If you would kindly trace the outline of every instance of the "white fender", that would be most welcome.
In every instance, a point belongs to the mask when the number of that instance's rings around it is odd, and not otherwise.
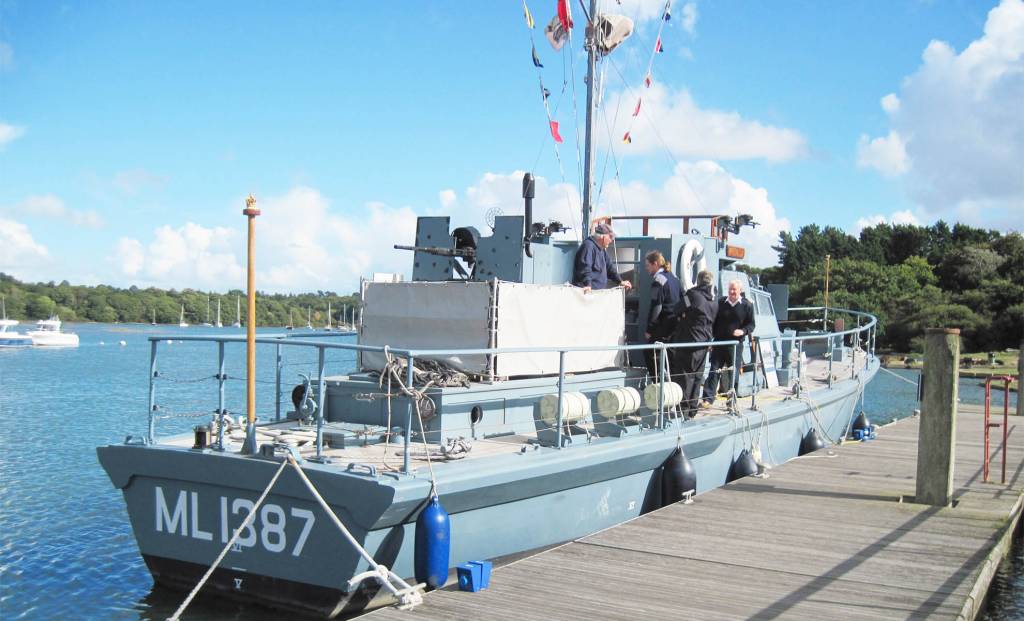
[[[680,267],[680,278],[684,291],[688,290],[696,286],[697,275],[699,272],[707,269],[707,262],[703,246],[699,240],[691,239],[684,246],[680,252],[680,259],[678,263]]]

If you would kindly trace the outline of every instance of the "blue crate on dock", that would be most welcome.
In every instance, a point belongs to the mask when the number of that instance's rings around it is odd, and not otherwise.
[[[852,431],[852,436],[855,441],[869,441],[877,438],[877,425],[871,425],[870,427],[863,429],[856,429]]]
[[[491,562],[485,561],[470,561],[456,568],[460,590],[474,592],[488,588],[492,566]]]

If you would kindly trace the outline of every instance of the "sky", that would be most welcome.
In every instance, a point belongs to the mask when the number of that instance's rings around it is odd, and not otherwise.
[[[580,147],[586,98],[582,8],[574,2],[572,41],[556,52],[543,31],[556,12],[556,0],[527,0],[536,27],[527,28],[523,2],[172,2],[0,0],[0,270],[22,280],[224,291],[244,287],[246,258],[244,199],[251,192],[257,199],[257,288],[272,292],[355,291],[361,275],[411,271],[411,255],[391,246],[413,243],[417,215],[448,215],[454,226],[475,225],[487,234],[487,213],[522,214],[521,179],[525,170],[537,175],[536,217],[572,223],[569,236],[580,236]],[[595,215],[751,213],[761,225],[738,237],[752,265],[774,265],[777,234],[814,223],[856,233],[878,222],[930,224],[940,219],[1007,231],[1024,229],[1024,0],[674,1],[668,22],[661,19],[664,0],[602,0],[601,11],[633,18],[634,34],[599,64]],[[565,142],[556,145],[549,130],[549,113]],[[618,234],[639,234],[639,226],[621,223]],[[544,67],[531,63],[531,44]],[[546,111],[539,84],[550,92]]]

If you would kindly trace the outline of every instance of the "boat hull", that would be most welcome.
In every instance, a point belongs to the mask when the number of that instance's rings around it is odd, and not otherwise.
[[[6,334],[4,335],[0,335],[0,348],[16,348],[32,346],[33,343],[32,338],[26,335],[18,335]]]
[[[436,467],[440,499],[451,517],[450,568],[470,560],[494,558],[568,541],[623,522],[661,506],[661,465],[680,443],[696,469],[699,493],[725,485],[734,458],[756,440],[766,461],[777,465],[798,455],[801,438],[813,427],[838,440],[851,420],[862,386],[875,374],[875,362],[858,377],[809,394],[806,400],[775,401],[740,416],[710,416],[656,430],[637,430],[624,436],[590,441],[579,435],[566,449],[542,448],[475,460],[472,467],[444,463]],[[163,446],[123,445],[98,448],[99,458],[117,488],[122,489],[140,550],[156,582],[178,589],[192,589],[237,528],[280,464],[272,460]],[[388,603],[373,583],[349,592],[347,581],[368,566],[328,520],[295,473],[286,468],[253,522],[211,577],[210,587],[234,599],[303,611],[326,617]],[[415,518],[429,496],[431,479],[423,469],[414,475],[361,473],[308,462],[302,468],[347,528],[376,560],[412,581],[414,573]]]
[[[42,332],[40,333],[30,332],[32,344],[37,347],[79,347],[79,339],[78,334]]]

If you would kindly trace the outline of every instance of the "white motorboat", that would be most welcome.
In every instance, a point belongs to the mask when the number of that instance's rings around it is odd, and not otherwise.
[[[20,323],[16,320],[4,318],[0,322],[0,347],[24,347],[31,346],[33,342],[30,336],[16,332],[12,329]]]
[[[5,298],[0,298],[0,306],[2,306],[2,319],[0,319],[0,347],[26,347],[32,345],[32,339],[27,335],[16,332],[12,329],[20,323],[16,320],[8,319],[6,315],[6,311]]]
[[[57,315],[45,320],[39,320],[36,325],[37,329],[26,333],[31,339],[33,345],[39,347],[75,347],[79,346],[79,338],[77,334],[61,332],[61,327],[62,323]]]

